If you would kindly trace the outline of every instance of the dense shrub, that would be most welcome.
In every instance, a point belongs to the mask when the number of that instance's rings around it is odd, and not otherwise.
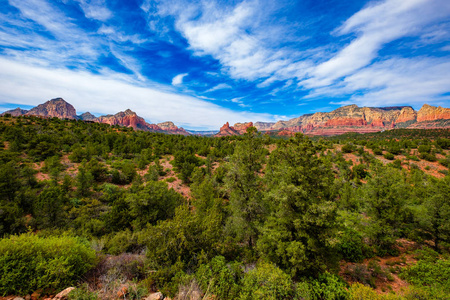
[[[259,299],[264,300],[289,299],[293,299],[294,293],[294,287],[291,277],[273,264],[267,263],[260,263],[257,267],[246,274],[243,279],[242,288],[239,299],[244,300],[257,300]]]
[[[212,294],[216,295],[219,299],[236,299],[239,293],[240,287],[240,282],[242,275],[241,265],[238,263],[233,263],[227,264],[224,257],[220,256],[216,256],[207,264],[202,264],[196,272],[196,277],[203,291],[208,291]]]
[[[96,260],[95,251],[90,248],[86,241],[73,237],[66,236],[58,237],[48,237],[44,238],[31,234],[25,234],[18,236],[14,236],[0,240],[0,294],[25,294],[39,289],[52,291],[65,288],[73,284],[94,265]]]

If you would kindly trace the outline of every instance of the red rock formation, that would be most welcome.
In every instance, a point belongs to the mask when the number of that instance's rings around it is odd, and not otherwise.
[[[412,107],[404,107],[401,111],[399,115],[395,121],[396,124],[406,122],[415,121],[417,118],[417,114]]]
[[[417,114],[417,122],[430,121],[432,121],[440,119],[450,119],[450,108],[435,107],[427,104],[424,104]]]
[[[248,122],[246,123],[238,123],[234,124],[233,129],[234,130],[238,132],[238,134],[244,134],[246,133],[248,128],[253,127],[253,123],[252,122]]]
[[[229,121],[220,128],[219,132],[214,136],[218,137],[227,136],[237,135],[241,135],[246,133],[249,127],[253,127],[253,123],[252,122],[242,123],[237,123],[232,126],[229,125]]]
[[[339,118],[334,118],[327,121],[326,122],[324,126],[326,127],[329,126],[366,126],[367,124],[367,122],[363,119],[352,118],[348,118],[338,117]]]
[[[75,108],[71,104],[67,103],[64,99],[60,98],[55,98],[37,106],[28,111],[25,115],[30,115],[44,117],[48,118],[55,117],[63,119],[76,119],[77,117]]]
[[[227,136],[235,135],[238,135],[238,132],[234,130],[234,129],[229,126],[229,122],[227,122],[220,128],[219,133],[218,133],[214,136],[218,137]]]
[[[135,129],[145,130],[148,129],[148,125],[142,117],[137,116],[137,114],[129,109],[125,110],[127,111],[122,112],[112,115],[100,116],[95,120],[100,123],[105,123],[111,125],[118,125],[128,127],[132,127]]]
[[[376,119],[372,121],[370,125],[372,127],[384,127],[384,124],[382,119]]]
[[[173,122],[167,121],[168,122],[158,123],[157,126],[159,127],[166,133],[171,134],[190,135],[187,131],[182,128],[177,127]]]

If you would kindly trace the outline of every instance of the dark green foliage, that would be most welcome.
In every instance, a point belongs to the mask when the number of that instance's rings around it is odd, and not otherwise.
[[[373,244],[377,247],[378,252],[381,256],[385,253],[395,253],[393,248],[396,239],[402,235],[402,225],[407,215],[407,211],[405,205],[405,200],[409,198],[408,196],[410,188],[405,180],[405,176],[398,170],[391,168],[384,168],[380,166],[376,166],[373,176],[368,181],[365,187],[365,193],[364,197],[368,207],[368,213],[370,217],[369,223],[366,229],[368,234],[372,240]]]
[[[264,151],[262,145],[261,140],[257,138],[255,131],[251,131],[245,134],[244,140],[236,146],[234,154],[230,157],[230,161],[228,165],[228,172],[224,180],[227,189],[229,194],[231,215],[229,221],[229,227],[232,234],[236,236],[237,240],[244,242],[252,249],[255,245],[263,219],[267,211],[265,204],[262,200],[263,196],[262,191],[262,179],[259,173],[261,170],[264,157]]]
[[[64,227],[67,219],[67,214],[63,208],[68,202],[65,192],[58,186],[52,186],[43,190],[39,195],[35,204],[35,208],[34,209],[39,228],[59,228]]]
[[[337,245],[337,251],[346,261],[353,262],[361,262],[363,259],[372,255],[371,250],[368,246],[364,243],[362,235],[356,231],[351,229],[346,229],[341,233],[339,235],[339,241]]]
[[[294,299],[295,294],[293,281],[292,281],[291,277],[273,264],[269,263],[259,263],[254,269],[246,273],[242,281],[242,288],[238,299],[243,300],[265,300],[288,299]]]
[[[235,299],[238,297],[241,286],[241,279],[243,275],[242,266],[237,262],[227,263],[223,256],[216,256],[209,263],[200,265],[196,272],[195,276],[202,290],[206,292],[207,291],[220,299]]]
[[[384,154],[384,158],[390,160],[394,160],[395,156],[391,153],[388,152]]]
[[[350,153],[354,151],[355,150],[355,146],[349,143],[345,144],[342,148],[342,152],[346,153]]]
[[[50,291],[61,290],[76,283],[78,279],[94,266],[95,262],[95,254],[94,250],[90,249],[86,242],[81,239],[67,236],[42,238],[31,234],[24,234],[22,235],[0,240],[0,279],[0,294],[4,295],[13,294],[27,294],[39,289]]]
[[[133,228],[137,230],[143,229],[148,224],[156,224],[157,221],[172,218],[175,212],[175,208],[181,204],[183,200],[183,197],[172,189],[169,190],[167,184],[163,182],[150,181],[143,188],[136,193],[130,194],[126,199],[127,202],[130,209],[129,212],[130,216],[134,219],[132,223]]]
[[[332,242],[336,231],[336,206],[333,200],[332,188],[333,176],[328,165],[314,155],[316,151],[311,141],[301,135],[297,135],[287,143],[271,153],[266,176],[269,190],[266,195],[272,211],[264,226],[263,232],[258,243],[258,248],[261,254],[288,272],[292,275],[316,275],[334,264],[335,258]]]
[[[402,270],[401,277],[413,284],[419,286],[424,286],[435,287],[444,291],[450,294],[450,260],[439,258],[436,253],[428,251],[424,253],[419,253],[417,264],[410,266]]]

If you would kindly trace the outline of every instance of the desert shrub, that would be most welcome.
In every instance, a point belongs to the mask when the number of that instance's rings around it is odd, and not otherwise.
[[[349,300],[394,300],[398,299],[399,300],[403,299],[403,298],[397,295],[391,294],[378,294],[376,291],[369,287],[361,284],[357,283],[350,286],[349,291]],[[429,299],[427,298],[406,298],[409,299]]]
[[[0,281],[0,294],[25,294],[39,289],[46,290],[51,290],[62,289],[73,284],[84,274],[94,266],[96,258],[94,250],[90,248],[88,242],[78,238],[66,236],[56,237],[41,237],[31,234],[23,234],[19,236],[14,236],[0,240]]]
[[[450,259],[439,259],[436,252],[429,250],[425,252],[419,252],[417,258],[420,260],[415,264],[406,268],[400,273],[400,277],[415,285],[420,286],[438,286],[442,289],[446,291],[450,292]]]
[[[97,293],[90,291],[88,285],[84,284],[79,287],[71,291],[68,295],[68,300],[95,300],[99,299]]]
[[[257,267],[245,274],[242,283],[242,288],[239,299],[243,300],[258,299],[270,300],[281,299],[293,299],[294,295],[294,286],[291,278],[274,264],[268,263],[259,263]]]
[[[354,151],[355,150],[355,146],[351,144],[347,143],[348,144],[343,145],[342,150],[342,152],[346,153],[350,153]]]
[[[428,161],[433,162],[437,161],[437,156],[436,158],[435,154],[431,153],[422,153],[418,156],[422,159],[424,159]]]
[[[203,291],[208,291],[216,296],[220,299],[234,299],[238,296],[240,287],[239,285],[242,275],[241,265],[238,263],[231,263],[227,264],[224,257],[220,256],[216,256],[207,264],[202,264],[196,272],[196,277]]]
[[[373,149],[374,155],[383,155],[383,153],[381,149],[379,148],[375,148]]]
[[[338,253],[342,254],[344,259],[350,262],[361,262],[364,258],[369,257],[373,254],[369,246],[364,243],[362,237],[359,233],[355,231],[350,229],[346,229],[345,231],[341,233],[339,237],[339,241],[337,245],[337,249]]]
[[[321,274],[320,274],[318,278],[314,280],[309,283],[311,292],[311,299],[318,300],[322,299],[337,300],[344,300],[348,299],[348,292],[346,288],[346,283],[339,277],[335,275],[326,272]]]
[[[423,154],[424,153],[430,153],[431,149],[431,145],[420,145],[418,148],[419,153]]]
[[[390,160],[394,160],[395,157],[392,153],[388,152],[385,154],[384,153],[384,158]]]

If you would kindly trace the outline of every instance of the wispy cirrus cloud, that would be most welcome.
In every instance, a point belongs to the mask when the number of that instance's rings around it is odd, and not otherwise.
[[[105,0],[74,0],[77,1],[84,12],[86,17],[101,21],[105,21],[111,18],[113,14],[108,8]]]
[[[336,30],[337,35],[353,34],[357,36],[351,42],[337,53],[333,58],[314,67],[310,73],[312,77],[302,82],[305,87],[312,88],[330,85],[336,80],[351,74],[368,65],[377,57],[379,52],[385,44],[400,38],[412,36],[421,36],[425,31],[424,26],[432,22],[438,21],[450,17],[450,3],[443,1],[413,0],[408,1],[398,0],[389,0],[381,2],[376,2],[372,4],[355,14]]]
[[[445,82],[432,74],[445,74],[445,68],[450,58],[432,59],[423,55],[410,55],[403,57],[401,52],[382,52],[388,44],[407,38],[418,48],[449,40],[448,30],[450,11],[450,2],[443,0],[413,0],[409,1],[397,0],[371,1],[364,7],[335,28],[330,34],[331,43],[323,45],[316,43],[309,47],[303,47],[308,38],[304,36],[295,43],[282,43],[278,37],[282,36],[289,40],[292,29],[289,24],[274,25],[270,20],[274,6],[265,7],[266,1],[240,1],[233,5],[225,5],[217,1],[201,1],[191,2],[163,0],[156,3],[144,2],[143,6],[149,14],[163,18],[169,16],[175,19],[174,26],[185,38],[196,55],[205,56],[209,55],[220,61],[223,70],[236,80],[244,80],[256,82],[259,88],[268,88],[280,81],[286,81],[285,85],[272,88],[271,95],[285,91],[289,93],[302,91],[308,94],[302,99],[312,99],[320,97],[348,97],[347,103],[352,101],[361,104],[371,103],[368,99],[379,97],[377,102],[402,103],[426,101],[443,101],[440,95],[449,91]],[[410,93],[399,93],[400,90],[416,91],[415,96]],[[368,74],[380,77],[378,84]],[[414,80],[419,80],[430,87],[421,84],[417,85]],[[442,46],[441,51],[446,51],[446,46]],[[294,83],[299,89],[292,89]],[[382,78],[391,78],[387,82]]]

